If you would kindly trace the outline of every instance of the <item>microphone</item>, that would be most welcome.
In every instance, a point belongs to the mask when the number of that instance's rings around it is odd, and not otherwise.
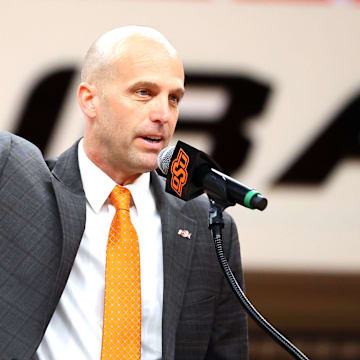
[[[251,209],[257,209],[263,211],[267,205],[267,199],[257,191],[243,184],[221,172],[219,167],[216,162],[205,153],[179,140],[177,145],[164,148],[158,155],[158,165],[160,170],[167,178],[165,191],[171,194],[186,201],[190,200],[200,195],[204,192],[212,199],[227,206],[236,204],[237,203]]]

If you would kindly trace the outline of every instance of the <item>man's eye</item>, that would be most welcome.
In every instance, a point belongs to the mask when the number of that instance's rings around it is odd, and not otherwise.
[[[144,89],[140,89],[136,91],[137,94],[141,96],[146,96],[150,95],[150,92],[148,90]]]
[[[174,103],[178,104],[179,102],[179,97],[175,95],[170,95],[169,100]]]

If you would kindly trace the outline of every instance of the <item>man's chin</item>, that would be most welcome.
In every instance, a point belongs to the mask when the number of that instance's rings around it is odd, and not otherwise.
[[[144,173],[149,172],[155,170],[158,166],[157,159],[157,155],[155,156],[156,155],[149,157],[145,157],[138,162],[137,165],[137,166],[141,173]]]

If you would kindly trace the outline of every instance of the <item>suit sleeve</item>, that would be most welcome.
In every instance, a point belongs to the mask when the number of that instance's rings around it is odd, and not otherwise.
[[[6,163],[7,162],[11,146],[11,138],[9,133],[1,131],[0,134],[0,180],[5,167]]]
[[[206,359],[219,360],[229,360],[233,359],[240,360],[244,360],[248,359],[248,340],[247,315],[240,302],[235,295],[224,276],[222,288],[216,306],[216,312],[212,335],[211,336]],[[223,233],[223,243],[226,256],[233,273],[242,289],[244,289],[244,284],[240,253],[240,248],[236,226],[232,218],[228,214],[223,214],[226,216],[225,227]]]

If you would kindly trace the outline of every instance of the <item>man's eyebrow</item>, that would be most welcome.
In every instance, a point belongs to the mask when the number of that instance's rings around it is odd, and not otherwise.
[[[185,93],[185,89],[184,87],[180,87],[174,90],[174,92],[178,94],[179,94],[180,97],[183,97]]]
[[[159,87],[156,83],[149,81],[138,81],[130,86],[131,89],[139,88],[144,87],[148,87],[158,89]]]
[[[148,87],[154,89],[160,89],[160,86],[156,83],[149,81],[138,81],[130,86],[130,89],[134,89],[143,87],[146,88]],[[175,93],[176,93],[181,97],[183,97],[185,90],[183,87],[179,87],[175,89],[170,92]]]

